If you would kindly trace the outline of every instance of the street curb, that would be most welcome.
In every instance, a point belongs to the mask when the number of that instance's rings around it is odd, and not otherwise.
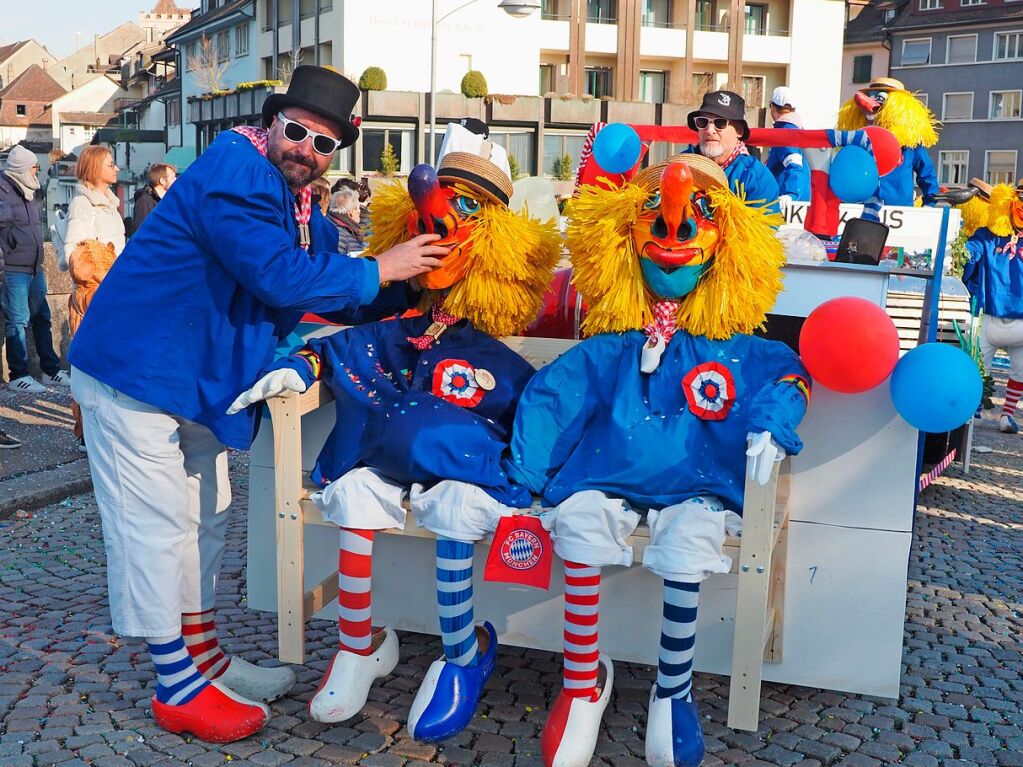
[[[31,511],[72,496],[91,491],[92,482],[87,459],[83,456],[82,458],[62,465],[32,472],[0,482],[0,519],[11,517],[17,511]]]

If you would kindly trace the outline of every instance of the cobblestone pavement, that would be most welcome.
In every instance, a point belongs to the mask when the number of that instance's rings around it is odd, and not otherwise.
[[[0,522],[0,767],[173,765],[251,765],[417,767],[424,764],[540,766],[538,733],[560,680],[557,654],[504,648],[475,720],[464,733],[439,747],[411,742],[402,726],[419,679],[439,647],[432,636],[403,635],[401,663],[394,674],[373,689],[364,714],[340,727],[309,722],[305,706],[329,659],[337,636],[335,624],[317,620],[308,629],[312,657],[292,695],[273,705],[273,720],[258,737],[218,748],[160,731],[147,712],[154,673],[142,642],[115,638],[110,632],[98,516],[91,496],[80,496],[38,511],[31,519]],[[761,728],[755,735],[726,729],[727,679],[697,674],[696,686],[707,737],[707,767],[729,764],[815,767],[834,764],[863,767],[896,762],[917,767],[1023,764],[1023,599],[1020,587],[1023,564],[1023,436],[999,435],[988,419],[978,429],[977,443],[993,449],[976,457],[973,473],[965,477],[958,465],[921,496],[911,561],[901,698],[897,702],[776,684],[763,685]],[[245,521],[246,487],[239,482],[218,609],[221,636],[227,650],[259,663],[273,664],[276,630],[274,617],[245,609]],[[642,766],[645,704],[653,669],[620,663],[593,765]],[[245,455],[232,459],[235,478],[245,477]]]

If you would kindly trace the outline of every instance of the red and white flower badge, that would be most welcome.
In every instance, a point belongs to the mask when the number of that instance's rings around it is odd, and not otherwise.
[[[735,394],[735,384],[732,374],[725,365],[715,362],[707,362],[696,366],[686,374],[682,380],[682,387],[691,412],[698,417],[705,420],[722,420],[726,418],[734,402]]]
[[[486,391],[494,389],[494,377],[489,371],[474,368],[468,361],[460,359],[446,359],[438,362],[434,369],[432,391],[434,395],[461,407],[473,408],[481,401]]]

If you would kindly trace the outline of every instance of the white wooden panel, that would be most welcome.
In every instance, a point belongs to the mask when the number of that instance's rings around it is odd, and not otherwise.
[[[878,269],[856,265],[826,265],[806,266],[789,264],[783,271],[784,289],[777,299],[770,313],[798,317],[806,317],[821,303],[836,297],[851,296],[863,298],[884,307],[888,275]]]

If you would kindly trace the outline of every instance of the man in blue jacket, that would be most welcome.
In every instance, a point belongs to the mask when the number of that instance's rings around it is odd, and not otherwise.
[[[226,447],[248,449],[255,431],[257,408],[227,416],[229,404],[272,360],[276,344],[294,328],[303,312],[334,313],[349,322],[404,309],[410,300],[403,283],[381,291],[381,284],[408,279],[436,268],[448,250],[431,244],[438,236],[423,235],[370,259],[338,255],[336,232],[311,203],[309,184],[326,171],[336,150],[354,144],[359,130],[350,118],[360,90],[341,75],[321,67],[298,67],[286,94],[272,94],[262,107],[263,128],[244,127],[222,133],[172,187],[122,253],[96,293],[71,348],[73,393],[82,409],[95,492],[103,524],[113,628],[122,635],[146,637],[156,667],[157,683],[152,703],[155,721],[170,732],[187,732],[209,742],[228,742],[252,735],[269,719],[265,702],[284,694],[296,680],[290,669],[258,667],[225,655],[218,645],[213,617],[214,589],[225,546],[226,514],[230,501]]]
[[[779,196],[783,195],[797,201],[809,201],[811,188],[810,179],[810,169],[805,163],[804,153],[799,147],[771,147],[767,160],[766,166],[775,178],[779,188]],[[796,99],[792,89],[785,86],[780,86],[774,89],[769,107],[775,129],[801,130],[804,126],[795,106]]]
[[[777,199],[779,195],[778,185],[771,173],[759,160],[749,154],[744,142],[749,136],[749,127],[745,119],[745,102],[741,96],[731,91],[721,90],[705,94],[701,108],[690,113],[687,118],[687,126],[698,133],[698,146],[690,147],[689,151],[712,159],[724,172],[733,191],[751,202],[759,202],[775,212],[779,210]]]

